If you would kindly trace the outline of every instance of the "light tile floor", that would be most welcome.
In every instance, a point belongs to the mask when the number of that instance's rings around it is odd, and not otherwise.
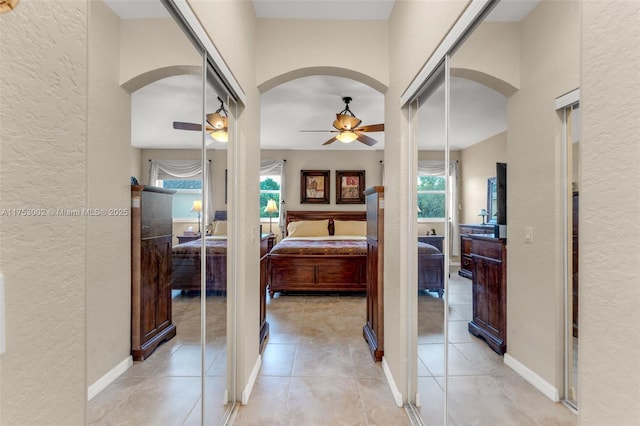
[[[374,363],[362,335],[367,300],[362,296],[328,295],[291,295],[277,296],[268,300],[267,314],[270,325],[270,337],[262,359],[262,366],[248,404],[239,407],[233,418],[233,425],[409,425],[410,421],[403,408],[396,407],[380,363]],[[449,294],[449,425],[577,425],[577,417],[562,405],[549,400],[513,371],[482,341],[469,334],[466,327],[471,315],[471,282],[452,273]],[[137,363],[89,403],[88,418],[91,425],[200,425],[199,335],[200,319],[200,298],[180,296],[174,299],[174,321],[178,328],[178,336],[158,348],[148,360]],[[418,381],[421,403],[419,413],[426,425],[443,425],[444,367],[443,301],[432,294],[419,296],[419,314]],[[225,342],[223,335],[226,313],[224,297],[208,297],[207,304],[208,342],[206,352],[207,384],[206,401],[221,401],[224,390]],[[224,417],[226,406],[208,402],[204,424],[219,424]]]
[[[248,404],[239,408],[233,421],[233,425],[410,425],[405,409],[396,407],[380,363],[374,363],[361,331],[366,319],[366,298],[362,295],[277,295],[272,299],[268,299],[267,318],[270,325],[270,337],[262,359],[262,367]]]
[[[160,345],[145,361],[137,362],[115,381],[90,401],[88,405],[88,424],[93,425],[145,425],[154,426],[201,425],[201,382],[200,377],[201,365],[200,322],[200,297],[176,294],[173,299],[173,321],[177,329],[177,335],[171,340]],[[223,422],[228,407],[222,404],[226,387],[226,297],[209,296],[206,302],[207,333],[204,367],[206,371],[205,390],[206,401],[205,424],[217,425]]]
[[[452,272],[449,282],[449,295],[448,402],[448,425],[578,425],[577,416],[560,403],[555,403],[550,400],[503,363],[503,357],[492,351],[484,341],[468,333],[467,325],[472,316],[471,281]],[[444,302],[433,295],[420,295],[418,305],[419,344],[418,349],[418,383],[421,400],[420,415],[426,425],[443,425],[444,373],[444,334],[442,325]]]

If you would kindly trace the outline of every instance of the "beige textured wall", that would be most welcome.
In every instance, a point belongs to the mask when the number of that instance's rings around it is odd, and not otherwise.
[[[580,263],[580,377],[579,386],[580,424],[586,426],[639,424],[640,414],[640,287],[637,280],[640,272],[640,95],[640,2],[616,1],[612,2],[583,2],[582,75],[581,99],[582,121],[580,215],[581,258]],[[602,212],[616,212],[614,220]]]
[[[563,386],[563,254],[566,248],[563,244],[562,149],[562,127],[554,106],[554,99],[580,86],[580,2],[541,2],[521,23],[520,63],[520,90],[507,100],[508,141],[508,204],[507,353],[560,390]],[[524,226],[534,227],[534,243],[530,244],[524,242]]]
[[[386,21],[351,21],[337,20],[331,21],[315,20],[268,20],[262,19],[258,21],[257,56],[257,81],[259,85],[284,74],[296,71],[300,73],[307,68],[322,68],[329,67],[347,69],[352,77],[354,72],[362,74],[364,83],[373,84],[369,79],[386,86],[388,82],[388,26]]]
[[[417,235],[410,235],[409,208],[415,208],[412,202],[414,182],[409,179],[409,171],[417,169],[417,159],[409,138],[409,119],[407,110],[401,110],[399,98],[468,3],[464,1],[401,1],[395,3],[389,24],[389,76],[390,86],[385,97],[385,133],[395,138],[387,138],[386,145],[395,147],[385,150],[385,234],[398,237],[385,239],[384,279],[385,319],[384,327],[385,343],[385,358],[397,388],[402,394],[403,402],[408,402],[406,391],[410,379],[415,382],[416,377],[408,378],[407,359],[417,360],[417,355],[408,352],[407,336],[409,307],[415,312],[416,306],[408,307],[408,282],[407,273],[410,269],[403,260],[407,258],[406,248],[413,245]],[[411,270],[418,270],[415,264]]]
[[[53,424],[80,425],[85,423],[86,384],[85,379],[85,248],[87,220],[82,216],[53,216],[48,209],[80,209],[86,206],[86,153],[87,6],[85,1],[48,2],[44,8],[40,1],[22,0],[13,12],[0,16],[0,203],[1,209],[44,208],[46,215],[35,217],[3,215],[0,219],[0,269],[5,277],[6,352],[0,356],[0,425],[34,425]]]
[[[202,57],[172,18],[164,19],[135,19],[123,20],[121,24],[120,50],[121,54],[120,69],[120,83],[124,84],[148,71],[179,66],[194,66],[198,71],[202,65]]]
[[[131,106],[130,95],[119,86],[120,44],[120,20],[103,2],[90,2],[88,49],[88,86],[87,203],[89,208],[112,209],[130,209],[131,148],[130,137]],[[90,386],[130,355],[130,226],[131,216],[91,216],[87,221],[87,243],[86,247],[87,269],[87,382]]]
[[[454,54],[451,59],[451,75],[475,80],[492,88],[505,95],[510,95],[515,92],[520,85],[520,68],[519,23],[495,22],[483,22]]]
[[[460,173],[462,182],[460,199],[462,206],[462,211],[459,223],[476,224],[482,223],[482,218],[478,216],[479,211],[487,206],[487,179],[496,176],[496,162],[507,162],[507,132],[503,132],[462,151]]]

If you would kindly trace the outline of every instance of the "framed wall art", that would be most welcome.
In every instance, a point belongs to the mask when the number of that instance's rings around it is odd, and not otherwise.
[[[365,204],[365,197],[363,192],[365,188],[365,171],[363,170],[348,171],[342,170],[336,170],[336,204]]]
[[[329,184],[330,174],[329,170],[301,170],[301,201],[300,199],[301,204],[329,204],[330,202]]]

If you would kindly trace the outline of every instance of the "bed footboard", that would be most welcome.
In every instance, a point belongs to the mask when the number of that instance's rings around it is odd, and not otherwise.
[[[294,291],[324,291],[347,292],[366,292],[366,256],[344,255],[324,255],[320,256],[306,255],[279,255],[269,254],[268,259],[268,286],[271,297],[275,292]]]

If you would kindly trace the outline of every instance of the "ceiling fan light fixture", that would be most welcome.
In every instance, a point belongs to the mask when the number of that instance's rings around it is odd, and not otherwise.
[[[211,132],[210,133],[211,137],[216,141],[225,143],[228,142],[228,132],[224,129],[217,129]]]
[[[220,113],[216,112],[215,113],[209,114],[207,116],[207,121],[213,128],[218,129],[223,129],[227,127],[227,117],[223,116]]]
[[[0,14],[2,14],[7,13],[11,11],[18,5],[19,1],[20,0],[0,0]]]
[[[356,140],[358,136],[356,133],[350,130],[344,130],[339,133],[336,137],[337,140],[343,143],[350,143]]]

